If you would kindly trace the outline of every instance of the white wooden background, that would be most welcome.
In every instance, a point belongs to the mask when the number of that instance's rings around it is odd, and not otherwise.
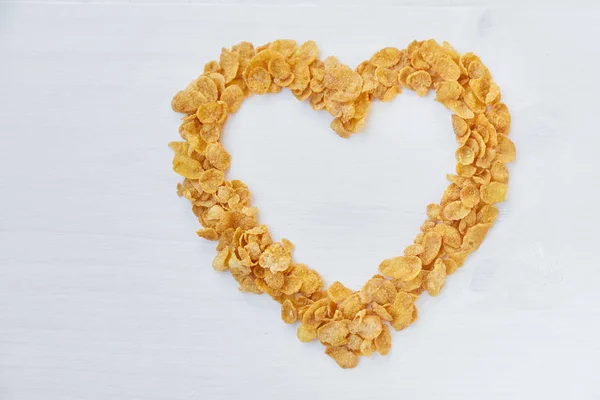
[[[584,1],[551,1],[538,5],[521,1],[376,1],[362,2],[257,0],[188,4],[137,2],[0,2],[0,400],[135,399],[346,399],[409,398],[428,399],[599,399],[600,271],[598,260],[600,133],[598,128],[600,7]],[[280,322],[278,305],[266,297],[239,293],[232,278],[210,268],[215,245],[196,238],[197,225],[186,201],[177,198],[168,142],[177,139],[178,116],[169,109],[171,96],[200,73],[205,62],[218,56],[220,48],[246,39],[258,44],[280,37],[317,41],[325,55],[333,55],[354,66],[385,45],[402,47],[415,38],[449,40],[460,52],[475,51],[489,66],[513,115],[512,137],[518,148],[518,160],[511,166],[510,197],[484,245],[449,282],[439,297],[419,299],[420,319],[413,327],[394,335],[391,355],[363,360],[355,370],[340,370],[318,344],[301,344],[295,337],[295,328]],[[248,100],[227,127],[223,140],[234,158],[230,175],[248,182],[263,220],[278,238],[287,237],[298,246],[294,258],[320,270],[328,282],[338,279],[356,289],[373,273],[381,259],[396,255],[412,240],[424,218],[425,204],[438,200],[446,184],[444,175],[453,170],[454,145],[447,111],[432,100],[405,93],[390,104],[374,104],[365,132],[343,141],[328,129],[330,117],[298,102],[288,93]]]

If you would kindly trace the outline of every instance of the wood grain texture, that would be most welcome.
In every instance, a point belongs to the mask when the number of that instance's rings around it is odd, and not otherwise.
[[[134,399],[364,399],[391,397],[434,399],[599,399],[597,374],[600,326],[596,232],[599,170],[597,110],[600,8],[572,6],[583,2],[564,2],[555,7],[502,8],[494,1],[405,3],[386,1],[340,7],[332,1],[291,4],[266,0],[254,3],[230,2],[190,5],[64,2],[0,3],[0,400]],[[186,202],[176,197],[168,141],[177,139],[178,116],[169,109],[171,95],[202,71],[203,63],[218,56],[220,48],[244,40],[261,43],[280,37],[317,40],[324,56],[333,55],[353,66],[384,46],[404,46],[416,37],[449,40],[460,52],[473,51],[489,66],[513,115],[512,135],[519,158],[511,167],[509,201],[501,205],[500,218],[482,247],[450,281],[439,297],[419,299],[420,320],[408,330],[394,334],[391,355],[362,360],[358,369],[341,371],[316,344],[301,344],[295,337],[295,328],[280,322],[278,305],[266,297],[238,293],[233,279],[210,268],[215,246],[195,237],[197,226]],[[412,240],[425,216],[425,204],[439,199],[453,166],[454,146],[448,112],[433,101],[405,93],[390,104],[374,104],[365,132],[343,141],[328,129],[330,118],[285,94],[249,99],[225,129],[224,143],[233,155],[231,175],[249,184],[263,221],[271,227],[276,238],[287,237],[298,246],[294,258],[320,270],[328,282],[338,279],[355,289],[372,275],[382,259],[396,255]]]

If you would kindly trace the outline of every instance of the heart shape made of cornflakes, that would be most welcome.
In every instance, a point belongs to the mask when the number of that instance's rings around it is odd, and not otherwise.
[[[281,319],[290,324],[300,321],[296,334],[303,343],[319,338],[327,353],[343,368],[356,367],[360,356],[369,356],[376,351],[385,356],[391,349],[390,326],[396,330],[405,329],[417,319],[416,299],[423,292],[436,297],[444,285],[447,277],[463,265],[467,256],[479,247],[498,215],[495,204],[505,200],[508,187],[508,163],[515,159],[515,146],[508,137],[511,118],[489,71],[474,53],[460,54],[445,42],[441,45],[432,40],[414,41],[402,50],[390,47],[380,50],[353,70],[332,56],[320,61],[316,42],[308,41],[298,46],[294,40],[277,40],[255,48],[251,43],[241,42],[229,49],[223,48],[219,61],[210,61],[205,65],[203,74],[174,96],[172,106],[174,111],[185,113],[179,132],[184,141],[169,143],[174,152],[173,169],[185,178],[176,191],[192,203],[192,210],[203,227],[197,232],[200,237],[218,242],[213,267],[218,271],[229,271],[239,284],[239,291],[268,295],[281,304]],[[287,87],[298,100],[308,100],[314,110],[327,110],[334,118],[330,127],[341,137],[348,137],[362,128],[372,100],[391,101],[406,87],[425,97],[434,88],[436,99],[452,112],[452,126],[458,143],[456,173],[447,176],[450,183],[438,204],[428,204],[426,211],[427,219],[412,244],[405,249],[403,255],[381,261],[378,272],[357,292],[336,281],[326,287],[317,271],[292,260],[293,245],[289,240],[273,241],[266,226],[259,224],[256,207],[251,207],[248,187],[239,180],[225,181],[225,171],[230,167],[230,156],[219,141],[228,115],[236,112],[245,98],[253,94],[276,93]]]

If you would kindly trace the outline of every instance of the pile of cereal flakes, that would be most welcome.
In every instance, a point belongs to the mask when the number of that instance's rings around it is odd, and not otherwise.
[[[288,325],[298,322],[297,337],[302,343],[318,339],[325,347],[325,352],[343,368],[354,368],[360,356],[370,356],[376,351],[385,356],[391,349],[390,326],[398,331],[406,328],[418,318],[415,301],[423,291],[435,297],[444,286],[447,276],[453,274],[481,244],[499,214],[495,204],[505,200],[508,186],[507,164],[515,158],[515,146],[508,137],[511,117],[488,70],[477,56],[471,53],[461,55],[447,43],[440,45],[433,40],[414,41],[405,49],[383,48],[353,70],[332,56],[320,61],[316,42],[308,41],[298,46],[294,40],[277,40],[255,48],[251,43],[243,42],[222,51],[219,61],[211,61],[205,65],[203,74],[174,96],[172,110],[186,114],[179,130],[184,141],[169,144],[175,152],[172,168],[185,179],[178,186],[178,194],[192,202],[192,210],[203,227],[198,236],[217,242],[214,270],[230,272],[239,285],[239,291],[268,295],[281,304],[281,317]],[[434,89],[436,99],[452,112],[452,126],[458,143],[456,173],[447,176],[450,183],[438,204],[428,204],[426,211],[427,219],[412,244],[405,249],[403,255],[384,260],[379,266],[379,271],[357,292],[336,281],[326,288],[318,272],[292,259],[293,244],[285,239],[274,243],[267,227],[258,223],[258,210],[250,205],[250,190],[239,180],[225,180],[225,172],[230,167],[230,155],[219,141],[227,117],[238,110],[243,100],[253,94],[277,93],[287,87],[298,100],[307,100],[314,110],[326,109],[334,118],[330,127],[342,137],[348,137],[362,128],[372,100],[391,101],[404,87],[424,96]]]

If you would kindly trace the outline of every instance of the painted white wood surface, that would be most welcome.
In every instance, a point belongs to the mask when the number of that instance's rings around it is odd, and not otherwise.
[[[491,1],[361,2],[288,2],[263,0],[250,2],[225,1],[214,4],[154,4],[133,2],[0,2],[0,400],[133,399],[373,399],[377,398],[472,399],[600,398],[597,374],[600,354],[599,270],[597,252],[599,176],[598,84],[600,9],[591,2],[552,2],[553,7]],[[187,203],[175,196],[176,175],[170,169],[171,154],[166,142],[177,139],[178,116],[170,110],[170,96],[201,72],[203,64],[219,54],[220,48],[244,40],[261,43],[280,37],[317,41],[324,55],[334,55],[353,66],[387,44],[402,47],[416,37],[449,40],[460,52],[475,51],[491,69],[513,114],[512,137],[518,147],[518,161],[511,166],[510,197],[484,245],[448,283],[439,298],[421,297],[419,323],[395,335],[392,354],[365,360],[353,371],[340,370],[318,344],[301,344],[295,337],[295,328],[280,322],[278,305],[265,297],[238,293],[233,279],[210,268],[214,245],[196,238],[197,225]],[[371,275],[382,259],[398,254],[415,235],[423,219],[426,204],[439,199],[453,166],[454,145],[447,111],[433,101],[405,93],[390,104],[374,104],[365,132],[344,141],[328,129],[330,118],[284,94],[248,100],[227,125],[223,140],[234,158],[230,175],[248,182],[262,217],[278,238],[287,237],[298,246],[294,258],[320,270],[328,282],[338,279],[355,289]]]

